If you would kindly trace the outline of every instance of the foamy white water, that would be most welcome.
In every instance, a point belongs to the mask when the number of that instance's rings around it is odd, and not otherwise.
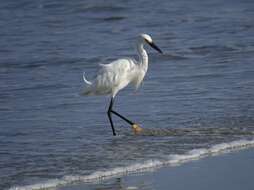
[[[89,175],[79,176],[64,176],[63,178],[59,179],[48,180],[48,181],[30,185],[10,188],[10,190],[33,190],[46,189],[53,188],[66,185],[71,183],[80,182],[86,182],[84,183],[94,182],[111,178],[113,177],[122,176],[132,173],[142,172],[150,170],[166,165],[170,166],[174,165],[189,162],[187,161],[196,160],[208,156],[242,149],[252,147],[254,146],[254,139],[252,140],[240,140],[234,141],[227,143],[223,143],[214,145],[209,148],[205,149],[194,149],[189,151],[184,154],[173,154],[169,155],[167,159],[163,160],[149,160],[143,163],[139,163],[130,165],[131,166],[113,168],[113,169],[105,171],[97,171]]]

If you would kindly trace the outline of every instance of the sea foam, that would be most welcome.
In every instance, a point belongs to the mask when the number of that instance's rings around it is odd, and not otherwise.
[[[135,173],[142,172],[154,169],[166,165],[170,166],[177,165],[193,160],[195,160],[211,155],[223,153],[250,147],[254,147],[254,140],[237,140],[239,141],[234,141],[227,143],[223,143],[211,146],[211,147],[206,149],[204,148],[198,149],[194,149],[189,151],[184,154],[172,154],[167,157],[167,159],[161,160],[149,160],[142,163],[138,163],[134,164],[124,167],[118,167],[111,169],[103,171],[97,171],[89,175],[78,175],[64,176],[63,178],[59,179],[48,180],[48,181],[30,185],[24,186],[18,186],[10,188],[10,190],[31,190],[48,189],[66,185],[71,183],[80,182],[86,182],[84,183],[94,182],[115,177],[123,176],[131,173]]]

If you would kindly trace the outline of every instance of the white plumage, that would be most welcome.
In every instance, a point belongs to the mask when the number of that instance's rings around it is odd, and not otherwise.
[[[112,96],[110,107],[108,112],[114,136],[115,134],[113,124],[111,120],[111,115],[113,104],[113,99],[118,92],[129,84],[131,84],[138,88],[143,80],[148,68],[148,56],[146,51],[144,48],[144,44],[147,43],[157,50],[161,53],[163,52],[153,43],[152,38],[146,34],[142,34],[138,36],[137,44],[136,44],[139,60],[137,61],[132,58],[125,58],[119,59],[108,64],[99,64],[100,67],[96,76],[92,81],[87,80],[84,72],[83,77],[85,84],[86,82],[86,87],[82,94],[85,95],[111,95]],[[127,122],[131,124],[132,122],[117,113],[116,115],[120,116],[123,120],[128,120]]]
[[[140,65],[134,63],[135,60],[133,60],[129,58],[124,58],[126,59],[120,59],[113,62],[109,64],[100,64],[100,68],[95,79],[91,82],[86,79],[84,75],[83,76],[85,82],[86,82],[87,86],[85,92],[84,90],[84,95],[104,95],[111,94],[113,98],[117,93],[120,90],[126,86],[130,83],[134,85],[137,89],[144,77],[146,72]]]

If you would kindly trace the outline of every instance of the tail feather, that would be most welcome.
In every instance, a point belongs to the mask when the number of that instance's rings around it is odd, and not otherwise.
[[[88,81],[85,76],[85,72],[83,72],[83,78],[84,82],[88,85],[92,85],[92,82]]]
[[[92,82],[90,82],[90,81],[86,79],[85,75],[85,71],[83,74],[83,79],[86,84],[86,87],[83,87],[83,88],[80,93],[80,95],[85,95],[83,96],[92,95],[93,94],[92,89]]]

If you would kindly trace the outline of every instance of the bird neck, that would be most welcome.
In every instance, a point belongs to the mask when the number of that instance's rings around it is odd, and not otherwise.
[[[147,70],[148,64],[148,55],[146,51],[143,46],[145,45],[142,43],[137,43],[137,48],[139,59],[139,61],[138,61],[143,68],[144,66]]]

